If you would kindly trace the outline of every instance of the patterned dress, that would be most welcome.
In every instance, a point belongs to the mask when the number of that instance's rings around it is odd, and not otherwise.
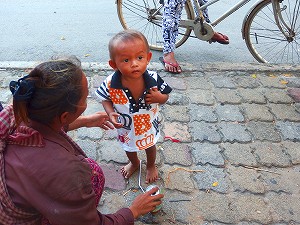
[[[169,94],[172,89],[156,72],[150,71],[146,71],[143,75],[146,88],[136,103],[129,89],[123,87],[121,83],[121,73],[118,71],[107,77],[95,93],[101,100],[112,101],[115,111],[120,114],[119,118],[119,122],[123,124],[122,128],[118,129],[118,139],[123,149],[129,152],[135,152],[146,149],[156,144],[157,141],[160,136],[159,127],[159,121],[158,117],[159,107],[159,103],[151,104],[146,104],[145,97],[150,88],[157,87],[160,92],[164,94]]]

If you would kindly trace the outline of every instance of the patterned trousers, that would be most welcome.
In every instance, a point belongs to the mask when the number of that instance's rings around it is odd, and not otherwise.
[[[164,1],[163,22],[162,27],[164,43],[163,53],[166,54],[174,51],[175,47],[176,39],[178,35],[178,30],[183,8],[185,4],[186,0],[166,0]],[[204,10],[203,11],[203,15],[205,19],[208,24],[210,22],[207,9],[206,9]],[[200,5],[200,6],[206,3],[209,0],[198,0]]]

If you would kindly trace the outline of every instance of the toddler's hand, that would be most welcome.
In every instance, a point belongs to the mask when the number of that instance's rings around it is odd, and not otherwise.
[[[116,128],[121,128],[123,125],[120,123],[118,121],[119,114],[116,112],[112,112],[110,113],[109,114],[110,121],[114,126]]]
[[[157,87],[153,87],[151,88],[150,88],[148,93],[146,94],[145,99],[147,104],[158,103],[160,102],[161,95],[162,95],[160,91],[159,91]]]

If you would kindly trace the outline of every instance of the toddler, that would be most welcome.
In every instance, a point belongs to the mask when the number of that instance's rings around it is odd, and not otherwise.
[[[171,88],[156,72],[146,70],[152,56],[147,40],[143,34],[134,30],[125,30],[115,35],[109,42],[109,49],[110,57],[109,64],[116,72],[107,77],[96,91],[96,95],[102,100],[102,104],[110,119],[110,121],[118,131],[118,139],[126,153],[129,163],[121,169],[121,173],[125,178],[129,178],[140,166],[140,162],[137,151],[145,150],[147,158],[146,167],[146,183],[152,183],[158,179],[158,171],[155,165],[156,153],[156,147],[155,145],[159,138],[159,125],[158,116],[159,104],[164,104],[168,99]]]

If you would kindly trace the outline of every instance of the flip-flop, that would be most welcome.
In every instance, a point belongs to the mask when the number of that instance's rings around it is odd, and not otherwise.
[[[217,32],[216,32],[209,42],[211,43],[212,42],[217,42],[221,44],[229,44],[229,40],[228,36],[225,35],[221,33]]]
[[[163,59],[163,57],[159,57],[159,61],[162,63],[165,68],[165,71],[168,72],[172,73],[177,74],[182,72],[180,65],[177,63],[173,64],[175,63],[168,62]],[[165,65],[166,65],[166,64],[170,66],[175,67],[177,71],[172,71],[167,69]],[[179,69],[180,71],[177,70]]]

